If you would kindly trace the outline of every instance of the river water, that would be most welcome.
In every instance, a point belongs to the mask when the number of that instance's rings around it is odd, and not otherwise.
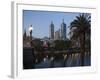
[[[76,54],[72,55],[67,56],[67,58],[66,59],[62,58],[64,59],[54,60],[53,56],[52,58],[45,57],[40,63],[34,64],[34,68],[36,69],[43,68],[51,68],[64,67],[76,67],[81,66],[80,58],[80,54]],[[91,55],[90,54],[86,54],[84,58],[84,66],[90,66],[91,64]]]

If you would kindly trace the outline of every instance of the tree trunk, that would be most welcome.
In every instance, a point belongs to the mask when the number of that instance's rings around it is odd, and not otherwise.
[[[84,62],[85,50],[85,35],[83,33],[80,38],[80,42],[81,54],[81,66],[84,66]]]

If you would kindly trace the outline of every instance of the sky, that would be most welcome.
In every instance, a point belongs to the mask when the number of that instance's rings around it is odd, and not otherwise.
[[[77,13],[65,12],[59,12],[45,11],[41,11],[27,10],[23,10],[23,33],[26,28],[26,32],[29,33],[28,29],[31,24],[33,27],[33,34],[32,32],[33,37],[39,38],[48,37],[49,37],[49,27],[51,23],[52,20],[54,24],[54,29],[56,32],[59,28],[60,30],[61,25],[63,21],[64,18],[64,22],[67,26],[66,25],[67,29],[66,32],[67,30],[67,38],[68,36],[68,31],[69,33],[68,27],[72,21],[77,17],[75,16],[77,16],[81,13]]]

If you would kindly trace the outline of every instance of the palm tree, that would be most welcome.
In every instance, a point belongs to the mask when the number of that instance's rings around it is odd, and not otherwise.
[[[69,28],[70,26],[70,34],[72,42],[74,42],[75,45],[77,41],[78,42],[80,46],[81,56],[81,66],[84,66],[84,60],[85,46],[85,41],[86,35],[90,36],[91,35],[90,30],[91,22],[91,18],[90,14],[86,13],[83,13],[78,16],[76,16],[76,19],[75,19],[71,22]],[[90,37],[89,36],[89,38],[90,38]]]

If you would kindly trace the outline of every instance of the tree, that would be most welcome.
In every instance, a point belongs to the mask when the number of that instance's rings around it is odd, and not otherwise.
[[[55,40],[54,43],[55,45],[55,49],[58,50],[67,50],[70,46],[71,41],[69,40]]]
[[[70,34],[72,42],[74,42],[74,44],[76,44],[75,41],[79,43],[81,54],[81,66],[84,66],[84,60],[85,46],[85,41],[86,35],[90,36],[90,32],[91,22],[91,18],[90,14],[86,13],[83,13],[78,16],[76,16],[76,19],[75,19],[71,22],[69,28],[70,26],[70,30],[71,36]],[[89,36],[89,38],[90,38],[90,37]]]

